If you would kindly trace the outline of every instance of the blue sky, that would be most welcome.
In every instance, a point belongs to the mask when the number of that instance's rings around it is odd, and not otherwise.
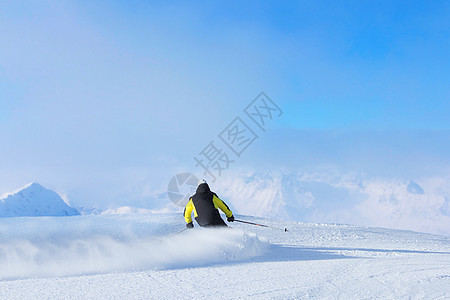
[[[212,139],[261,91],[265,91],[284,111],[283,117],[272,125],[272,132],[264,136],[252,152],[241,163],[249,167],[280,152],[273,142],[281,138],[285,149],[302,148],[303,161],[291,150],[288,159],[295,158],[299,166],[333,162],[351,168],[342,157],[356,156],[362,167],[375,164],[368,157],[374,145],[397,153],[390,161],[380,156],[377,165],[390,163],[414,146],[417,154],[410,160],[429,158],[411,172],[406,159],[403,163],[405,176],[432,164],[436,173],[440,162],[448,163],[450,95],[450,5],[448,1],[293,1],[286,3],[271,1],[167,2],[163,1],[5,1],[0,6],[0,182],[0,192],[7,192],[35,179],[47,186],[67,192],[74,202],[93,197],[104,203],[125,197],[148,181],[151,191],[164,187],[173,174],[193,167],[192,157]],[[415,140],[425,138],[430,141],[426,146]],[[327,152],[323,145],[332,145]],[[341,154],[332,151],[337,147]],[[138,193],[133,198],[144,197]]]

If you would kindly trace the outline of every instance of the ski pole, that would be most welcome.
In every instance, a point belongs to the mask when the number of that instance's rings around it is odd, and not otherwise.
[[[187,230],[189,228],[186,228],[174,234],[175,235],[177,235]]]
[[[256,223],[245,221],[235,219],[234,221],[247,224],[258,226],[269,228],[275,229],[279,229],[282,230],[281,228],[275,227],[270,226]],[[288,231],[287,228],[284,228],[285,233],[286,232]]]

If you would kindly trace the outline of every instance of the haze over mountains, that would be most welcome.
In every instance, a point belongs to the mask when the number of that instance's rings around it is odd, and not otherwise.
[[[221,197],[230,203],[237,212],[243,214],[263,217],[310,222],[340,223],[401,229],[450,235],[450,195],[449,180],[442,178],[425,178],[417,181],[393,178],[369,178],[356,173],[347,174],[328,172],[322,172],[311,173],[305,172],[285,171],[276,173],[258,173],[236,174],[222,179],[217,183],[215,188]]]
[[[231,208],[235,214],[286,220],[320,223],[338,223],[401,229],[448,235],[450,231],[450,194],[449,181],[444,178],[429,178],[418,181],[390,178],[369,178],[353,173],[346,174],[329,172],[313,173],[286,170],[282,172],[261,172],[235,173],[224,176],[214,183],[210,183],[212,188]],[[84,207],[77,210],[66,204],[58,194],[41,186],[37,183],[33,183],[16,192],[0,197],[0,217],[39,216],[69,216],[81,214],[139,214],[153,212],[181,212],[183,208],[173,204],[165,194],[147,195],[148,201],[141,207],[137,207],[125,199],[120,203],[113,203],[108,207]]]

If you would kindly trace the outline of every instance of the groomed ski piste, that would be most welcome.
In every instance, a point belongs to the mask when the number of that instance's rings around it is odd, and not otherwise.
[[[404,231],[334,224],[315,224],[279,221],[238,215],[237,219],[266,224],[280,229],[265,228],[232,222],[232,228],[218,229],[206,229],[198,227],[178,233],[184,228],[181,214],[155,214],[140,215],[92,215],[65,217],[43,217],[3,218],[0,222],[0,299],[241,299],[358,299],[362,298],[381,299],[442,299],[450,297],[450,237]]]

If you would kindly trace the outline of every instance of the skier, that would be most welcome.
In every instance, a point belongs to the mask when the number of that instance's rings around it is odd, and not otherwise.
[[[196,192],[189,200],[185,207],[184,216],[187,228],[192,228],[194,227],[191,215],[194,210],[195,221],[202,227],[228,226],[221,217],[218,208],[220,208],[225,213],[228,222],[234,222],[234,216],[229,208],[215,193],[211,191],[205,180],[200,180]]]

